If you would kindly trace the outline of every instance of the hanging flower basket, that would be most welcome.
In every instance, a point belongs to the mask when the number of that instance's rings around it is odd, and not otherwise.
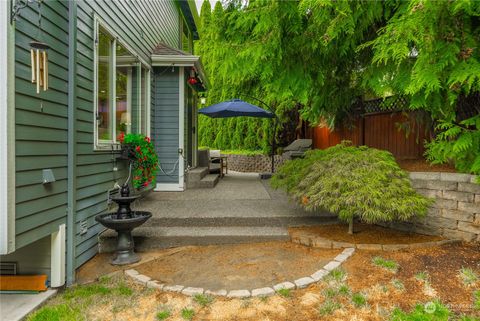
[[[156,173],[158,168],[158,158],[150,138],[140,134],[127,134],[121,133],[118,138],[122,145],[122,152],[121,157],[132,161],[132,180],[134,188],[139,189],[147,187],[152,184],[155,184]]]
[[[206,90],[204,86],[198,77],[189,77],[187,80],[187,82],[190,86],[193,89],[198,92],[202,92],[206,91]]]

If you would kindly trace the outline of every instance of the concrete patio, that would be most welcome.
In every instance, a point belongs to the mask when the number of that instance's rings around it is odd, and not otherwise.
[[[272,190],[268,180],[260,180],[258,174],[229,172],[213,189],[188,189],[183,192],[153,192],[135,204],[134,210],[144,210],[152,212],[153,216],[146,224],[133,232],[137,250],[142,251],[157,248],[163,248],[186,245],[229,244],[238,243],[246,243],[289,239],[287,227],[294,226],[329,224],[335,221],[335,216],[325,212],[314,213],[306,212],[289,199],[282,191]],[[100,252],[112,252],[114,248],[115,231],[106,231],[100,235]]]

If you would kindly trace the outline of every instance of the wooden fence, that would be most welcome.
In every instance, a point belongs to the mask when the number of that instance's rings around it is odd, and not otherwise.
[[[390,151],[397,159],[419,159],[423,157],[424,151],[424,140],[429,136],[423,125],[419,125],[412,113],[408,113],[399,111],[408,102],[402,97],[393,97],[389,100],[375,100],[364,102],[356,107],[357,116],[353,122],[347,126],[339,127],[332,131],[321,124],[313,129],[313,144],[314,148],[324,149],[335,145],[339,143],[343,140],[349,140],[355,145],[365,145],[376,148]]]

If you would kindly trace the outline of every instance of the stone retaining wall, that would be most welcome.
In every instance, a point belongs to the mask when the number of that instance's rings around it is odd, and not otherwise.
[[[228,166],[228,170],[240,172],[256,172],[254,173],[270,172],[271,168],[271,157],[266,155],[251,155],[253,156],[228,154],[227,157]],[[275,155],[275,169],[286,161],[281,155]]]
[[[419,193],[436,200],[430,209],[426,217],[418,219],[411,223],[391,223],[387,225],[393,228],[412,231],[419,233],[431,235],[440,235],[448,238],[461,239],[467,241],[480,241],[480,185],[475,183],[476,176],[467,174],[428,172],[410,172],[410,178],[413,186]]]

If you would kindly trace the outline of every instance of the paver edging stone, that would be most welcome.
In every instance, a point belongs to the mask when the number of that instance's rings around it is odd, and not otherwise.
[[[447,239],[435,241],[421,242],[414,243],[408,244],[387,244],[369,243],[357,244],[346,242],[335,241],[325,238],[318,236],[307,235],[303,236],[295,236],[291,237],[291,242],[311,247],[328,249],[335,248],[356,248],[366,250],[374,250],[393,251],[407,249],[411,249],[424,248],[438,246],[446,244],[463,242],[459,239]]]
[[[149,277],[140,273],[134,269],[123,270],[124,274],[137,283],[140,283],[148,287],[168,292],[174,292],[181,293],[188,296],[194,296],[199,294],[203,294],[233,298],[262,297],[272,295],[281,290],[282,289],[299,289],[304,288],[316,282],[320,281],[334,269],[337,268],[351,256],[355,251],[354,247],[346,248],[331,261],[327,263],[324,267],[311,275],[300,278],[292,282],[287,281],[279,283],[270,287],[256,288],[251,290],[245,289],[228,291],[223,289],[215,291],[201,288],[191,287],[186,287],[182,285],[167,285],[159,283],[157,280],[153,280]]]

